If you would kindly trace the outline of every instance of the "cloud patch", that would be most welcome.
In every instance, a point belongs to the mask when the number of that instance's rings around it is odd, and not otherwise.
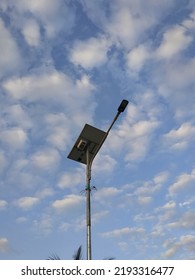
[[[10,250],[9,242],[7,238],[1,237],[0,240],[0,253],[8,253]]]
[[[188,35],[185,28],[181,26],[177,25],[177,26],[172,27],[164,33],[162,41],[160,46],[157,51],[157,55],[161,58],[164,59],[168,59],[172,58],[179,53],[187,48],[192,41],[194,39],[189,35]]]
[[[22,58],[17,44],[13,37],[9,31],[5,26],[5,25],[1,18],[0,21],[0,37],[4,39],[2,41],[1,39],[0,46],[1,51],[0,54],[0,68],[4,70],[0,72],[2,73],[0,74],[1,78],[3,73],[5,74],[12,73],[12,71],[17,69],[21,67],[22,63]]]
[[[40,27],[38,23],[33,19],[30,19],[25,22],[25,23],[22,30],[22,33],[25,39],[29,46],[34,47],[38,47],[40,43],[41,36],[40,31]]]
[[[136,228],[124,227],[126,228],[116,229],[115,230],[103,233],[101,233],[101,236],[105,238],[120,238],[125,236],[126,237],[127,237],[131,238],[136,236],[137,235],[143,235],[145,232],[144,228]]]
[[[195,168],[194,170],[193,168],[191,173],[184,173],[178,176],[176,180],[169,188],[169,195],[172,196],[179,194],[180,192],[184,192],[186,193],[193,185],[195,181]]]
[[[48,170],[52,169],[57,168],[58,165],[60,161],[60,156],[57,150],[53,149],[47,149],[49,150],[45,150],[37,152],[33,155],[32,154],[31,162],[32,160],[32,165],[36,168],[44,170]]]
[[[85,41],[79,41],[75,43],[70,53],[70,61],[76,65],[82,66],[83,68],[88,69],[101,66],[102,65],[107,62],[107,53],[109,49],[110,44],[108,40],[103,37],[99,37],[101,38],[91,38]]]
[[[115,153],[115,151],[119,151],[123,148],[125,147],[125,149],[126,153],[124,157],[125,161],[129,163],[138,162],[142,161],[145,157],[149,149],[150,145],[151,138],[154,131],[158,128],[159,124],[157,121],[140,119],[140,120],[132,124],[130,118],[128,118],[128,113],[126,118],[121,125],[118,126],[118,129],[111,132],[112,136],[110,139],[109,144],[109,148],[113,150]]]
[[[17,150],[24,149],[26,144],[27,144],[28,139],[28,135],[27,134],[22,128],[16,127],[15,128],[7,129],[6,129],[2,132],[0,136],[0,140],[4,146],[12,150]]]
[[[5,210],[8,204],[7,201],[3,200],[0,200],[0,211],[3,210]]]
[[[15,205],[22,209],[23,210],[29,210],[39,203],[39,199],[37,197],[33,197],[29,196],[30,197],[23,197],[19,199],[15,202]]]
[[[192,124],[188,122],[181,124],[181,126],[177,129],[173,129],[166,134],[164,136],[164,142],[169,149],[176,150],[182,150],[188,148],[189,144],[193,142],[195,139],[195,126]]]
[[[180,218],[176,221],[168,224],[168,227],[173,228],[179,228],[193,230],[195,229],[195,212],[191,211],[186,211],[188,212],[184,212]]]
[[[178,255],[179,257],[179,259],[183,259],[182,255],[183,251],[183,250],[187,250],[188,254],[188,259],[194,259],[195,253],[194,255],[195,247],[195,236],[191,235],[183,235],[178,239],[180,240],[176,240],[165,242],[164,245],[167,249],[165,253],[162,255],[167,259],[173,258],[177,258]],[[183,258],[185,259],[185,257]]]
[[[60,189],[64,189],[68,188],[71,189],[77,186],[81,186],[84,185],[85,177],[85,170],[82,168],[76,168],[73,173],[66,173],[61,175],[59,179],[58,186]]]
[[[68,195],[62,199],[56,200],[52,203],[52,206],[56,211],[61,212],[68,212],[72,210],[74,210],[80,208],[84,201],[84,198],[81,196],[70,194],[72,195]]]

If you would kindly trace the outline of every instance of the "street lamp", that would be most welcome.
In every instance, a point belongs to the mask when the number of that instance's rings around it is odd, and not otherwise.
[[[86,215],[87,237],[87,260],[92,260],[91,253],[91,203],[90,199],[91,189],[90,183],[91,179],[91,169],[93,161],[106,139],[112,127],[121,113],[124,111],[128,104],[128,100],[123,100],[119,106],[118,111],[113,120],[110,126],[106,132],[103,131],[88,124],[85,125],[68,156],[68,158],[84,164],[86,165]]]

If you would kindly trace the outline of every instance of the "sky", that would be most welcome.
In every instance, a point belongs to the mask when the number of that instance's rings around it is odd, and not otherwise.
[[[86,226],[85,165],[69,159],[67,157],[81,131],[86,123],[106,131],[113,119],[122,98],[130,101],[124,113],[121,114],[93,163],[91,184],[96,187],[91,191],[92,231],[92,258],[97,260],[109,257],[122,260],[151,259],[195,259],[195,253],[195,47],[195,0],[189,0],[71,0],[0,0],[0,225],[0,260],[22,260],[45,259],[52,254],[57,254],[62,259],[72,259],[73,254],[82,244],[84,260],[86,256]]]

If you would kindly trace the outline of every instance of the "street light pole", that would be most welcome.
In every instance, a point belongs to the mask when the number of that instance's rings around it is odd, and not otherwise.
[[[91,200],[90,196],[91,192],[90,182],[91,178],[91,170],[93,161],[95,157],[99,151],[106,139],[111,129],[121,113],[122,112],[123,112],[128,104],[128,102],[127,100],[123,100],[118,108],[118,111],[113,120],[107,131],[101,141],[98,147],[92,157],[90,161],[89,158],[89,153],[88,148],[86,154],[87,159],[86,174],[86,213],[87,233],[87,260],[91,260],[92,259],[91,252]]]
[[[99,151],[106,139],[111,129],[121,113],[124,111],[128,104],[128,100],[123,100],[119,106],[118,111],[113,120],[107,131],[105,132],[96,128],[86,124],[80,135],[68,156],[70,159],[86,164],[86,216],[87,238],[87,260],[92,260],[91,247],[91,185],[90,187],[92,163],[95,157]]]
[[[91,167],[89,159],[89,151],[87,147],[86,156],[87,160],[86,171],[86,218],[87,236],[87,260],[91,260],[92,259],[91,252],[91,188],[90,184],[91,178]]]

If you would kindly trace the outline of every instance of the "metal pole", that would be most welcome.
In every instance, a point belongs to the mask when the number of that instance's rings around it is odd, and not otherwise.
[[[89,159],[89,151],[87,147],[86,158],[87,156],[86,174],[86,217],[87,235],[87,260],[91,260],[92,259],[91,254],[91,204],[90,200],[91,192],[90,182],[91,178],[91,165]]]
[[[91,169],[93,161],[95,157],[105,141],[112,127],[120,114],[120,112],[118,112],[112,122],[100,144],[98,148],[95,152],[90,161],[89,156],[89,151],[87,147],[86,156],[87,161],[86,168],[86,217],[87,235],[87,260],[91,260],[92,259],[91,252],[92,251],[91,246],[91,200],[91,189],[90,185],[91,175]]]
[[[87,146],[86,157],[87,161],[86,170],[86,215],[87,235],[87,260],[91,260],[92,259],[91,252],[91,204],[90,200],[91,192],[90,182],[91,178],[91,170],[93,161],[95,157],[99,151],[106,139],[111,129],[118,118],[121,112],[123,112],[128,104],[128,102],[127,100],[123,100],[120,105],[118,109],[118,111],[113,120],[111,124],[101,142],[99,145],[99,146],[93,155],[91,159],[89,159],[89,151]]]

